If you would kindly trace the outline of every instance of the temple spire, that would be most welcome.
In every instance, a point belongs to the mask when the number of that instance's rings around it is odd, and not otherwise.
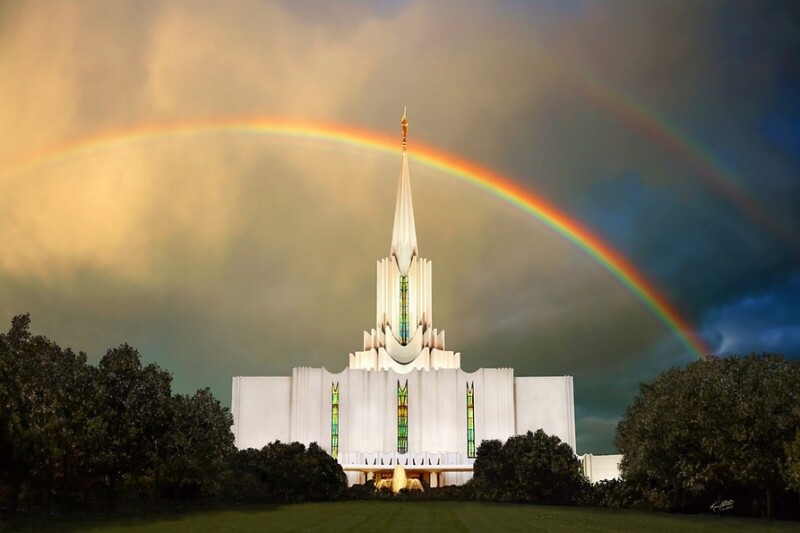
[[[407,135],[408,121],[406,116],[408,108],[404,107],[404,112],[403,116],[401,120],[402,134],[402,145],[404,153],[407,149]]]
[[[396,258],[399,269],[403,275],[407,275],[412,259],[418,254],[416,234],[407,157],[407,135],[408,121],[405,110],[401,121],[402,131],[402,144],[403,148],[401,174],[398,189],[390,255]]]

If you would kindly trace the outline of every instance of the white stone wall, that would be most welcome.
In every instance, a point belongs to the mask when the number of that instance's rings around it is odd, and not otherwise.
[[[235,444],[238,449],[260,448],[270,442],[277,440],[289,443],[291,412],[291,377],[234,377],[232,385],[232,399],[231,410],[234,420],[232,430],[235,437]]]
[[[408,457],[436,457],[442,464],[467,465],[474,461],[467,457],[467,383],[474,383],[475,444],[477,448],[483,440],[496,439],[503,441],[513,435],[541,428],[575,447],[574,408],[571,377],[515,378],[511,368],[487,368],[468,373],[460,369],[420,370],[402,374],[391,371],[371,371],[348,368],[336,374],[322,368],[297,367],[290,377],[236,377],[233,381],[232,409],[237,448],[261,447],[277,439],[284,441],[315,442],[331,453],[331,387],[334,382],[339,384],[339,461],[344,464],[360,465],[380,457],[388,461],[397,456],[397,385],[408,383]],[[444,473],[443,484],[463,483],[472,476],[470,472]]]
[[[591,483],[594,483],[605,480],[620,479],[620,473],[619,464],[622,460],[623,456],[621,454],[599,455],[595,455],[588,453],[581,457],[584,473]]]
[[[466,383],[475,383],[475,407],[476,447],[484,439],[505,439],[514,434],[514,378],[512,369],[481,369],[473,373],[452,369],[433,371],[418,371],[402,374],[391,371],[372,371],[346,369],[336,375],[322,368],[297,368],[293,370],[290,439],[307,443],[315,441],[330,452],[330,390],[333,383],[339,383],[339,453],[343,457],[352,452],[359,454],[374,452],[393,453],[397,451],[397,386],[408,384],[408,453],[455,453],[463,463],[467,452],[466,419]]]
[[[575,414],[574,404],[573,379],[570,375],[556,377],[516,377],[515,382],[515,392],[516,434],[523,434],[529,431],[543,429],[545,433],[557,436],[576,450]]]

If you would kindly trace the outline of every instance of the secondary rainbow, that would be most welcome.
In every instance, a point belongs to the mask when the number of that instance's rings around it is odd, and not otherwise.
[[[616,117],[654,142],[681,159],[716,192],[734,206],[745,216],[770,231],[793,249],[797,251],[800,241],[792,230],[784,225],[770,212],[769,208],[749,192],[731,172],[727,172],[711,151],[703,146],[699,141],[663,117],[656,114],[630,96],[611,91],[605,85],[587,79],[587,85],[585,93],[590,99],[608,110]]]
[[[710,351],[690,325],[653,284],[649,282],[630,262],[582,224],[513,181],[485,167],[428,146],[414,143],[408,155],[418,163],[456,177],[490,193],[529,214],[571,242],[605,268],[636,296],[659,320],[663,322],[692,353],[701,358]],[[72,141],[33,155],[0,173],[0,180],[62,161],[88,155],[101,150],[160,139],[209,134],[232,133],[306,139],[331,142],[387,153],[397,153],[399,145],[396,139],[370,131],[343,125],[276,119],[230,119],[164,124],[154,124],[127,130],[113,131]]]
[[[647,106],[631,93],[620,90],[604,80],[589,68],[579,68],[567,62],[559,62],[539,44],[534,42],[534,49],[537,53],[537,60],[543,62],[569,80],[570,87],[577,89],[587,100],[611,113],[613,117],[681,160],[692,170],[692,175],[698,178],[736,208],[743,215],[771,232],[794,250],[800,252],[800,240],[791,227],[781,222],[767,206],[758,200],[743,184],[742,179],[738,177],[695,137],[662,114]]]

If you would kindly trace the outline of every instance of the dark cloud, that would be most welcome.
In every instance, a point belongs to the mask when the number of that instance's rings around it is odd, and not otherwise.
[[[296,364],[341,369],[373,321],[374,260],[388,253],[398,157],[313,141],[237,134],[188,135],[111,146],[20,172],[8,172],[21,161],[75,139],[154,123],[262,116],[337,122],[397,134],[400,111],[408,104],[413,143],[429,143],[505,174],[580,221],[630,259],[721,355],[767,350],[798,356],[798,324],[800,165],[797,122],[800,115],[800,15],[794,2],[511,2],[478,6],[452,2],[288,3],[245,1],[233,3],[88,2],[4,3],[0,8],[0,208],[0,319],[30,310],[35,329],[96,359],[108,348],[127,341],[174,374],[176,389],[184,392],[208,385],[227,404],[232,375],[285,374]],[[414,164],[412,174],[421,254],[434,262],[435,325],[447,330],[448,347],[461,351],[464,367],[513,366],[518,375],[574,375],[579,451],[610,452],[614,427],[643,381],[694,357],[668,328],[601,266],[541,222],[452,176]]]
[[[800,298],[800,277],[795,277],[787,282],[778,284],[765,291],[753,292],[726,305],[711,309],[703,321],[703,333],[717,348],[719,355],[743,354],[755,352],[780,353],[789,357],[800,358]]]

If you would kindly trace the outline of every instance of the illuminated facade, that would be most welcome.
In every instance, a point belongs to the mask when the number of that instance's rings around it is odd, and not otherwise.
[[[348,368],[335,373],[322,368],[297,367],[286,377],[234,377],[232,391],[233,430],[238,448],[261,447],[274,440],[329,444],[327,451],[343,465],[352,484],[373,476],[377,481],[391,475],[397,464],[403,465],[409,476],[422,478],[432,485],[462,483],[471,477],[476,450],[482,440],[500,439],[539,429],[556,436],[575,449],[574,403],[572,377],[516,377],[512,368],[483,368],[469,373],[461,369],[460,353],[446,350],[444,332],[433,327],[431,263],[418,254],[405,135],[407,126],[404,116],[402,159],[390,254],[377,262],[376,327],[364,333],[362,349],[350,354]]]

